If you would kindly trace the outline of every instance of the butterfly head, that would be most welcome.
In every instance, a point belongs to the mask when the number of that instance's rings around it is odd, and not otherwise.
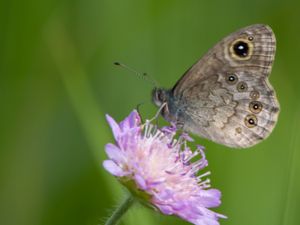
[[[171,114],[169,110],[170,92],[167,90],[160,88],[154,88],[152,92],[152,99],[154,103],[157,107],[159,107],[160,114],[168,121],[171,122],[171,121],[175,121],[175,117]]]

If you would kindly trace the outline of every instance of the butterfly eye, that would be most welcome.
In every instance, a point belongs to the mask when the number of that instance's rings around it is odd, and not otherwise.
[[[226,78],[226,82],[229,84],[234,84],[238,81],[238,77],[234,74],[228,74]]]
[[[246,83],[244,82],[239,82],[237,85],[237,90],[240,92],[246,92],[248,89],[248,87]]]
[[[246,126],[249,128],[253,128],[253,127],[257,126],[257,119],[255,115],[251,114],[250,114],[246,116],[244,121]]]
[[[249,107],[250,111],[254,113],[258,113],[262,111],[263,106],[261,102],[256,101],[252,101],[251,103],[250,101]]]
[[[159,91],[158,89],[156,95],[157,93],[157,99],[162,102],[165,102],[166,100],[165,92],[163,90],[159,89]]]
[[[250,92],[250,97],[251,99],[256,100],[258,99],[260,95],[258,91],[255,90]]]
[[[152,101],[153,101],[155,105],[160,106],[165,102],[166,102],[166,91],[162,89],[156,88],[154,88],[152,92]]]

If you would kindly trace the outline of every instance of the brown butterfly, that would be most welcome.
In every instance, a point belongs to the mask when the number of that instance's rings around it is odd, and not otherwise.
[[[219,42],[183,75],[173,88],[168,90],[159,88],[154,89],[152,95],[154,103],[159,107],[162,107],[161,114],[167,121],[175,123],[185,131],[193,133],[218,143],[231,147],[240,148],[244,148],[252,146],[263,140],[269,136],[276,124],[279,112],[279,105],[275,92],[267,79],[271,71],[276,49],[276,43],[275,36],[271,28],[266,25],[258,24],[243,28],[229,35]]]

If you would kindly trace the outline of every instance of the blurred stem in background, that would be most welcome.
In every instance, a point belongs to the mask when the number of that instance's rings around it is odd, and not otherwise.
[[[86,138],[96,161],[98,161],[105,158],[104,153],[103,141],[99,141],[100,138],[106,141],[110,139],[109,135],[104,135],[100,128],[105,125],[104,114],[98,105],[92,93],[92,89],[88,81],[86,73],[81,63],[73,43],[65,27],[55,15],[46,27],[46,32],[45,37],[54,60],[58,68],[68,95],[80,122],[86,135]],[[101,169],[101,174],[108,188],[114,196],[121,196],[121,190],[118,185],[112,182],[111,178]],[[139,215],[135,215],[135,222],[142,222],[142,224],[147,225],[154,224],[152,216],[148,215],[146,210]],[[128,203],[132,204],[131,199],[129,199]],[[103,137],[99,137],[101,133]],[[108,193],[101,193],[106,195]]]
[[[296,186],[297,174],[296,169],[297,171],[297,166],[296,161],[297,157],[296,154],[298,149],[300,137],[297,136],[299,136],[299,132],[294,132],[290,134],[292,135],[290,145],[291,146],[287,146],[291,149],[289,156],[289,165],[287,170],[286,187],[285,193],[286,193],[283,206],[282,221],[282,225],[287,225],[291,224],[291,215],[295,212],[292,212],[296,209],[290,206],[293,205],[293,192],[292,188]],[[300,116],[300,107],[297,107],[297,109],[293,119],[294,121],[293,125],[295,126],[290,130],[296,131],[295,130],[299,129],[300,125],[299,114]]]
[[[53,19],[47,28],[46,36],[48,45],[54,60],[58,68],[68,95],[80,122],[84,131],[91,150],[96,160],[105,157],[102,145],[101,144],[100,138],[106,140],[110,137],[102,132],[100,127],[107,123],[104,119],[104,114],[96,102],[83,67],[77,55],[76,50],[65,28],[59,20]],[[98,136],[102,133],[102,137]]]

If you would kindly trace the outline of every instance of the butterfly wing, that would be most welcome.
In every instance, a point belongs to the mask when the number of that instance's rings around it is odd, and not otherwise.
[[[272,131],[276,123],[279,110],[279,105],[276,98],[275,93],[267,78],[271,71],[274,59],[276,46],[275,36],[270,27],[258,24],[250,26],[242,29],[226,37],[217,44],[203,57],[185,73],[170,92],[174,101],[168,101],[169,108],[175,108],[181,111],[176,113],[176,118],[183,123],[184,130],[191,132],[224,145],[232,147],[249,147],[266,138]]]

